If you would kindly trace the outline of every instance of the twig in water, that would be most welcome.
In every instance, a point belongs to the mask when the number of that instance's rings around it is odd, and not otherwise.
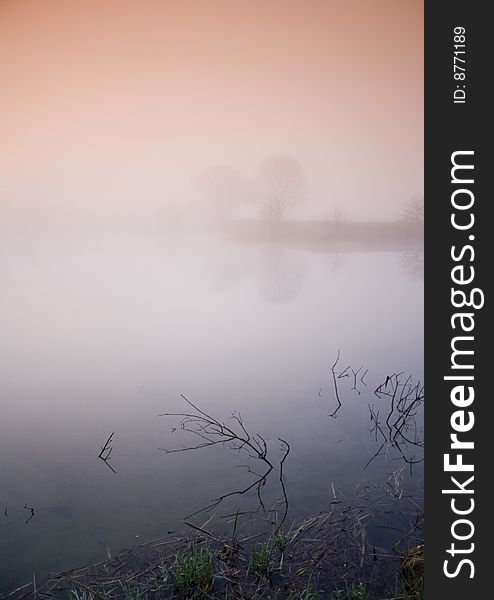
[[[339,373],[337,377],[338,379],[342,378],[349,377],[348,370],[350,369],[350,365],[348,365],[344,370]]]
[[[98,456],[115,475],[117,471],[112,467],[110,463],[109,464],[111,454],[113,450],[113,447],[109,445],[112,443],[114,433],[113,431],[102,447],[100,452]]]
[[[335,370],[338,363],[340,359],[340,349],[338,349],[337,356],[335,361],[331,368],[334,386],[335,396],[338,404],[336,408],[329,416],[335,418],[342,405],[339,395],[336,372]]]
[[[361,393],[357,386],[357,378],[361,370],[363,369],[364,365],[362,365],[356,372],[352,367],[352,372],[354,379],[354,384],[351,390],[356,391],[359,396]]]
[[[34,507],[30,507],[26,504],[24,507],[24,509],[30,511],[30,515],[25,522],[25,524],[28,524],[35,515],[35,512]]]
[[[258,501],[258,510],[266,510],[262,494],[262,489],[266,483],[271,473],[275,468],[273,463],[268,456],[269,449],[266,440],[259,434],[250,434],[247,430],[239,413],[233,412],[230,418],[235,425],[229,426],[203,411],[186,397],[181,395],[182,399],[194,410],[190,413],[165,413],[158,416],[181,417],[180,429],[196,436],[201,440],[197,444],[173,449],[160,448],[168,454],[174,453],[198,450],[203,448],[219,445],[226,445],[232,450],[245,453],[252,459],[256,460],[264,465],[264,471],[256,472],[248,465],[239,465],[246,468],[256,478],[253,482],[243,488],[226,493],[220,496],[208,505],[185,517],[186,520],[201,513],[209,511],[228,498],[244,495],[252,490],[257,493]],[[283,454],[279,464],[280,480],[285,508],[284,520],[287,514],[288,500],[283,478],[283,469],[284,463],[290,451],[290,445],[284,440],[278,438],[282,445]]]
[[[417,426],[416,416],[424,400],[424,388],[419,380],[416,384],[412,384],[412,377],[408,376],[403,382],[402,372],[387,376],[384,382],[378,386],[374,392],[378,399],[389,399],[389,406],[383,425],[379,420],[379,411],[375,411],[373,406],[368,405],[371,423],[373,423],[371,430],[377,443],[379,435],[382,439],[382,443],[379,449],[368,462],[364,469],[379,455],[384,448],[387,450],[396,449],[398,453],[398,458],[403,460],[409,465],[411,473],[414,465],[423,461],[423,457],[416,458],[407,454],[407,448],[411,446],[423,448],[424,443]]]
[[[276,534],[280,530],[286,519],[288,512],[288,506],[289,506],[283,474],[283,467],[286,460],[290,452],[291,448],[289,443],[285,440],[281,438],[277,438],[281,443],[281,449],[284,454],[280,462],[279,474],[279,479],[284,499],[284,513],[282,518],[276,530]]]

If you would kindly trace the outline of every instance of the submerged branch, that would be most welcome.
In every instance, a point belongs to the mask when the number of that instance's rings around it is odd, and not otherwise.
[[[98,458],[103,461],[108,468],[116,475],[116,470],[112,466],[109,461],[110,461],[111,454],[114,448],[110,445],[113,439],[114,433],[113,431],[102,447],[100,452]]]
[[[244,468],[255,477],[254,481],[242,488],[227,492],[218,497],[208,505],[188,515],[185,519],[189,519],[200,514],[211,510],[227,499],[236,496],[242,496],[251,491],[255,491],[258,499],[258,505],[257,510],[266,510],[262,490],[271,474],[275,470],[275,466],[268,456],[269,452],[268,444],[260,433],[250,434],[245,426],[240,413],[234,412],[229,416],[234,425],[229,425],[205,412],[185,396],[181,395],[182,399],[192,408],[194,412],[174,413],[163,413],[157,416],[172,417],[177,417],[181,419],[179,429],[195,436],[202,440],[198,443],[173,449],[159,448],[168,454],[200,450],[204,448],[219,445],[227,446],[231,450],[244,453],[251,459],[258,461],[263,465],[263,470],[252,469],[250,465],[238,465]],[[285,521],[288,511],[288,499],[283,477],[283,467],[290,450],[290,445],[285,440],[278,438],[281,443],[282,456],[279,463],[280,483],[285,508],[281,524]]]
[[[405,380],[401,379],[404,373],[400,372],[387,376],[384,382],[378,386],[374,392],[375,396],[381,400],[385,399],[389,401],[389,405],[384,423],[379,420],[380,411],[376,412],[373,406],[368,405],[372,425],[371,432],[377,441],[380,436],[383,441],[378,451],[373,455],[364,468],[368,467],[373,460],[385,450],[395,449],[398,453],[398,457],[408,463],[411,473],[414,465],[423,461],[423,457],[411,455],[407,452],[409,447],[423,448],[424,443],[417,426],[416,416],[424,400],[424,388],[420,381],[414,384],[411,375],[407,376]]]

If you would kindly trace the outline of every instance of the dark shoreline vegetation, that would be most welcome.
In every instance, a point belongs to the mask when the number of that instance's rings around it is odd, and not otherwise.
[[[369,547],[362,535],[361,521],[370,507],[332,508],[271,535],[263,533],[244,535],[237,530],[239,515],[231,515],[232,534],[222,535],[202,527],[196,527],[193,534],[181,536],[168,536],[125,551],[106,561],[52,575],[38,584],[36,579],[1,597],[17,599],[21,598],[83,600],[110,599],[129,600],[169,598],[186,599],[209,599],[366,600],[423,600],[423,545],[410,546],[406,551],[388,553]],[[387,586],[382,585],[383,576],[389,582]]]
[[[202,222],[177,220],[167,223],[158,218],[148,222],[135,221],[131,223],[119,222],[117,218],[114,223],[100,223],[90,220],[86,223],[83,221],[63,220],[59,223],[47,223],[41,219],[32,229],[13,225],[8,229],[11,235],[35,234],[66,237],[99,235],[103,232],[130,236],[134,235],[179,236],[191,234],[195,237],[203,235],[224,237],[229,240],[247,243],[277,243],[290,247],[320,252],[336,250],[349,252],[366,250],[382,251],[419,250],[423,248],[424,222],[404,221],[395,221],[373,222],[289,219],[273,222],[251,219],[228,219]]]
[[[423,405],[424,385],[403,373],[392,373],[372,392],[378,405],[368,402],[370,431],[378,450],[369,458],[364,470],[378,457],[405,464],[385,474],[384,483],[358,482],[351,495],[344,495],[331,482],[331,492],[325,509],[317,514],[288,522],[289,495],[284,479],[284,466],[291,450],[289,442],[278,437],[273,445],[257,433],[250,433],[240,414],[234,411],[227,421],[217,419],[184,396],[185,412],[159,415],[177,421],[170,431],[184,434],[194,442],[163,450],[168,454],[203,451],[216,444],[242,456],[250,479],[243,488],[230,490],[182,520],[189,533],[167,535],[124,551],[102,562],[58,573],[34,574],[33,580],[0,597],[11,598],[94,600],[99,598],[126,600],[169,598],[185,599],[376,600],[421,600],[423,596],[423,509],[421,492],[416,497],[405,489],[403,471],[412,471],[423,459],[423,441],[421,427],[416,418]],[[336,419],[343,406],[341,393],[343,384],[360,395],[367,387],[365,367],[355,369],[343,362],[339,352],[330,369],[334,394],[328,416]],[[116,475],[111,463],[113,432],[102,446],[98,458]],[[278,501],[264,499],[266,488],[274,483],[279,488]],[[388,530],[386,543],[376,543],[371,531]]]
[[[322,252],[328,249],[336,249],[349,252],[365,249],[379,251],[417,250],[423,248],[423,223],[402,221],[388,222],[362,222],[344,221],[340,222],[313,220],[288,220],[275,223],[270,223],[259,221],[239,220],[224,223],[223,231],[227,238],[244,242],[257,243],[275,242],[296,248]]]

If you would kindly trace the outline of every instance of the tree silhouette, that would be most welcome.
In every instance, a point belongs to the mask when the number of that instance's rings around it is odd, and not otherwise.
[[[399,214],[399,221],[414,223],[423,223],[424,219],[424,200],[422,196],[414,196],[403,206]]]
[[[264,216],[270,222],[278,222],[283,220],[291,210],[302,202],[307,188],[306,176],[300,163],[294,158],[287,156],[275,156],[262,163],[260,170],[262,203]]]

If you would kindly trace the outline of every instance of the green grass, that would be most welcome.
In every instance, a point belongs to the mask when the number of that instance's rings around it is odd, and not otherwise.
[[[174,594],[179,596],[194,597],[199,591],[206,592],[212,587],[213,579],[213,555],[210,549],[204,546],[199,548],[197,544],[191,544],[187,550],[178,554],[172,569]]]
[[[70,592],[69,599],[72,600],[95,600],[95,599],[94,595],[90,592],[84,591],[73,590]]]
[[[320,595],[314,585],[309,582],[304,589],[296,596],[296,600],[319,600]]]
[[[364,585],[361,583],[357,584],[353,584],[346,590],[339,590],[333,593],[331,600],[367,600],[367,592]]]
[[[417,578],[412,581],[408,580],[408,584],[406,587],[406,589],[401,596],[402,600],[424,600],[424,586],[422,578]]]
[[[271,546],[274,551],[283,552],[287,544],[288,540],[286,536],[281,532],[278,532],[271,538],[270,543]]]
[[[270,546],[268,543],[267,545],[259,546],[253,550],[250,566],[251,571],[256,575],[259,580],[267,580],[271,573],[271,561],[272,555]]]
[[[277,576],[278,570],[286,572],[285,562],[292,557],[287,551],[288,538],[277,532],[264,542],[246,549],[230,563],[227,556],[227,562],[220,551],[203,540],[199,542],[188,542],[173,556],[157,563],[152,574],[153,579],[138,583],[132,571],[127,577],[111,579],[106,587],[95,581],[87,582],[83,590],[79,587],[70,592],[66,600],[98,600],[104,598],[115,600],[145,600],[149,591],[162,597],[173,596],[180,600],[199,600],[206,597],[212,600],[223,598],[224,568],[234,570],[244,590],[254,590],[252,598],[265,598],[269,600],[373,600],[383,599],[372,587],[367,587],[362,581],[354,583],[344,583],[334,591],[320,589],[310,573],[308,580],[302,581],[291,580],[285,587]],[[423,567],[423,547],[411,548],[405,555],[399,571],[395,573],[394,584],[384,596],[389,600],[424,600]],[[326,578],[327,585],[337,586],[336,580],[331,583],[331,577]]]
[[[143,600],[145,596],[144,597],[144,593],[137,585],[126,582],[122,582],[120,583],[124,596],[124,600]]]

